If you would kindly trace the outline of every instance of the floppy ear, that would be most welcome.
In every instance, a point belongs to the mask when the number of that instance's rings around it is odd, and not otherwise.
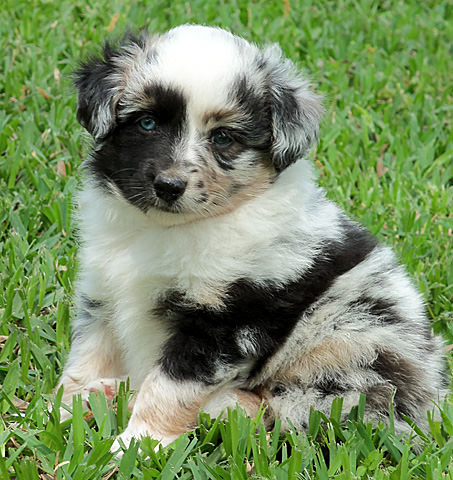
[[[297,160],[303,157],[316,142],[318,138],[320,121],[324,110],[321,101],[321,97],[311,90],[309,82],[300,77],[293,64],[290,60],[282,58],[282,53],[278,45],[272,45],[263,51],[268,70],[270,105],[272,124],[272,133],[273,137],[271,150],[273,163],[277,171],[281,171]]]
[[[112,60],[116,53],[107,42],[103,50],[103,55],[97,58],[93,58],[81,64],[80,68],[76,70],[73,74],[74,83],[78,91],[78,95],[77,118],[81,125],[87,129],[94,139],[99,139],[108,134],[115,125],[115,109],[118,102],[120,93],[118,85],[120,81],[120,73],[117,67]]]

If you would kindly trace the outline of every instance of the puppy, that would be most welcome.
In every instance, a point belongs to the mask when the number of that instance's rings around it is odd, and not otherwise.
[[[427,410],[445,393],[441,339],[432,336],[421,298],[391,252],[329,201],[314,183],[311,167],[304,157],[316,141],[323,110],[320,99],[275,45],[262,49],[218,28],[183,25],[163,35],[128,35],[117,48],[106,43],[102,57],[87,60],[74,75],[78,94],[78,119],[94,139],[93,151],[85,163],[85,182],[80,194],[81,270],[77,288],[78,315],[74,322],[72,347],[59,385],[64,385],[64,402],[71,405],[72,395],[100,389],[113,396],[117,379],[129,378],[131,386],[138,391],[128,427],[119,438],[125,443],[148,435],[166,445],[195,426],[200,408],[216,415],[228,406],[243,405],[252,416],[263,400],[267,408],[267,422],[280,418],[285,428],[305,429],[311,406],[328,414],[334,397],[344,397],[344,416],[366,394],[366,418],[375,422],[387,418],[392,407],[398,432],[407,429],[406,415],[423,427]]]

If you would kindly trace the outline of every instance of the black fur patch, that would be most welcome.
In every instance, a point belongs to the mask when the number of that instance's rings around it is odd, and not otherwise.
[[[394,404],[396,413],[410,416],[414,414],[414,405],[426,402],[430,398],[430,394],[424,389],[423,384],[419,381],[420,375],[415,366],[406,359],[393,352],[385,350],[381,350],[376,359],[370,367],[384,379],[387,380],[388,384],[394,387],[396,391],[394,399]]]
[[[105,108],[110,109],[108,100],[111,96],[111,91],[114,86],[110,78],[116,69],[111,60],[112,55],[108,53],[109,47],[107,43],[104,49],[105,60],[97,58],[93,58],[82,64],[79,69],[73,73],[74,83],[79,92],[78,101],[77,118],[81,125],[92,134],[98,121],[98,115],[100,110]]]
[[[274,84],[271,91],[278,92],[272,95],[270,105],[271,105],[273,128],[273,141],[277,143],[277,138],[283,130],[291,137],[297,138],[297,131],[304,128],[301,118],[302,113],[298,104],[295,90],[285,85],[278,85]],[[307,148],[313,141],[314,139],[308,138],[308,145],[304,145],[299,141],[292,140],[287,146],[284,156],[276,153],[273,156],[273,162],[276,169],[279,173],[303,156],[306,152]],[[307,137],[309,136],[307,131]]]
[[[358,309],[362,311],[367,312],[378,318],[380,322],[391,324],[401,323],[403,320],[399,314],[395,310],[395,302],[384,299],[374,298],[364,294],[358,298],[358,299],[351,303],[351,308]]]
[[[287,388],[284,384],[280,383],[278,383],[274,385],[271,391],[271,394],[274,396],[282,396],[287,392]]]
[[[81,301],[82,307],[91,310],[103,307],[104,306],[104,302],[85,296],[82,296]]]
[[[101,55],[97,56],[93,56],[86,61],[81,63],[80,67],[74,71],[72,75],[74,83],[78,91],[78,104],[77,119],[92,135],[99,121],[99,115],[102,110],[103,124],[108,117],[109,123],[108,132],[104,132],[103,136],[107,135],[116,124],[115,113],[115,105],[113,105],[113,89],[117,86],[115,78],[121,75],[118,59],[125,54],[121,47],[127,45],[136,45],[141,49],[145,48],[147,35],[144,33],[140,35],[135,35],[131,33],[127,33],[118,45],[106,41]],[[147,61],[153,61],[153,52],[148,52]]]
[[[253,150],[262,154],[257,154],[255,164],[269,158],[271,145],[271,122],[268,102],[265,95],[257,93],[253,85],[248,84],[245,77],[240,77],[233,82],[228,99],[240,116],[240,121],[236,122],[231,126],[228,114],[220,112],[216,115],[214,111],[211,115],[228,133],[234,139],[234,143],[230,147],[224,148],[217,148],[214,144],[212,147],[215,159],[220,167],[224,170],[232,170],[235,168],[234,163],[235,159],[242,153],[247,150]]]
[[[228,171],[235,169],[234,165],[234,161],[240,151],[243,150],[240,146],[236,145],[235,148],[229,147],[223,151],[217,150],[215,146],[213,148],[213,154],[215,159],[217,163],[223,170]]]
[[[366,405],[367,409],[383,417],[388,416],[391,403],[395,388],[387,383],[382,384],[374,385],[370,387],[363,392],[366,396]]]
[[[326,376],[317,381],[314,387],[319,393],[322,398],[330,395],[339,396],[349,390],[349,386],[344,384],[345,383],[340,383],[340,379],[336,379],[331,376]]]
[[[182,292],[170,292],[166,299],[162,300],[154,312],[166,320],[172,333],[162,352],[161,362],[164,370],[174,379],[190,379],[212,383],[219,364],[232,365],[239,365],[244,362],[250,365],[249,376],[257,374],[264,365],[267,358],[271,355],[283,344],[304,311],[326,291],[335,279],[363,261],[376,244],[374,238],[365,230],[351,223],[345,233],[347,240],[343,243],[329,243],[316,260],[311,270],[298,279],[280,288],[270,284],[266,287],[253,283],[253,279],[242,279],[230,285],[225,298],[225,309],[221,311],[210,309],[201,305],[195,306],[186,302]],[[235,340],[245,327],[251,333],[256,350],[253,357],[245,357]]]
[[[272,138],[271,125],[271,117],[269,99],[267,95],[257,89],[257,86],[249,83],[245,77],[239,77],[233,84],[229,96],[229,101],[232,102],[241,114],[241,125],[240,129],[236,134],[237,140],[246,146],[264,152],[270,152]]]
[[[146,95],[149,99],[149,108],[128,115],[106,138],[99,149],[95,151],[87,163],[87,167],[101,183],[112,182],[117,186],[128,201],[145,212],[158,202],[152,184],[157,175],[172,166],[175,159],[174,153],[184,133],[186,117],[186,103],[182,93],[174,89],[154,85],[146,88]],[[137,122],[145,116],[151,116],[156,122],[156,129],[148,133],[142,129]]]

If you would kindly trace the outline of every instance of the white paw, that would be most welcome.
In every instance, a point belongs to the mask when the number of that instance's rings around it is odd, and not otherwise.
[[[107,401],[108,402],[112,400],[118,391],[119,385],[122,380],[117,378],[101,378],[92,381],[83,387],[80,391],[76,391],[68,395],[64,395],[62,400],[67,406],[72,406],[72,399],[73,395],[80,395],[82,400],[82,409],[85,411],[90,409],[89,402],[89,397],[90,393],[103,392]],[[72,413],[63,407],[60,407],[60,421],[62,422],[72,417]]]
[[[85,397],[88,399],[90,393],[97,392],[103,392],[107,401],[112,400],[117,393],[121,380],[116,378],[102,378],[93,381],[87,384],[84,388],[82,392],[82,396],[83,400]]]

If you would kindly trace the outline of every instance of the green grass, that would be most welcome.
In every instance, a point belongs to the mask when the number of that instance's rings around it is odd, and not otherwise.
[[[116,35],[129,26],[147,26],[156,32],[184,22],[205,23],[227,27],[253,41],[279,42],[286,54],[307,71],[326,98],[327,112],[322,126],[321,143],[313,155],[321,182],[331,197],[386,243],[392,245],[423,293],[434,330],[453,343],[452,193],[453,161],[452,105],[453,7],[449,0],[429,1],[266,1],[256,2],[211,0],[138,2],[108,0],[4,1],[0,23],[0,271],[2,294],[0,301],[0,479],[193,478],[197,480],[259,478],[293,479],[406,478],[453,479],[453,404],[444,404],[441,419],[430,420],[430,432],[420,433],[418,454],[411,450],[409,440],[395,436],[390,426],[373,428],[361,421],[361,406],[353,411],[347,425],[338,425],[340,402],[334,403],[330,420],[313,411],[308,434],[266,433],[259,420],[250,420],[239,411],[231,411],[226,422],[201,416],[196,435],[184,435],[173,445],[154,454],[154,442],[145,439],[140,452],[134,444],[115,466],[109,449],[114,437],[126,424],[129,392],[123,387],[112,411],[101,396],[92,399],[93,413],[87,418],[77,404],[73,419],[60,424],[57,399],[51,395],[68,353],[73,284],[77,269],[75,227],[71,219],[72,198],[78,183],[78,167],[88,147],[83,133],[75,118],[75,95],[68,76],[79,58],[96,49],[108,33]],[[47,410],[49,399],[57,406],[51,411]]]

